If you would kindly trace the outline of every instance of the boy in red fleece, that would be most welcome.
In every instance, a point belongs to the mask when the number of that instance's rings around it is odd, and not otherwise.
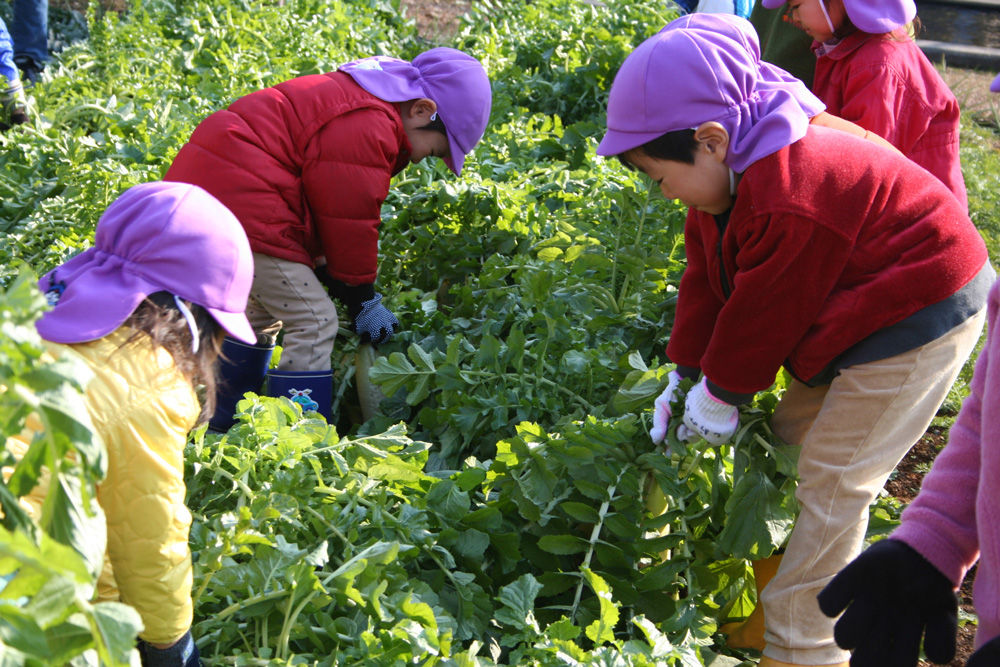
[[[490,82],[480,62],[455,48],[436,48],[420,54],[411,62],[379,55],[347,63],[334,72],[300,77],[248,95],[204,120],[175,158],[164,179],[198,184],[223,202],[242,223],[254,251],[255,275],[247,315],[259,338],[258,346],[246,346],[228,339],[223,355],[231,362],[222,366],[224,386],[211,427],[223,431],[231,425],[236,404],[246,391],[258,391],[266,373],[268,395],[285,396],[330,418],[332,395],[331,356],[339,318],[331,296],[345,303],[354,328],[364,342],[385,343],[399,326],[375,290],[380,210],[394,176],[407,165],[431,157],[441,157],[453,172],[459,175],[466,155],[482,139],[491,107]],[[282,355],[276,371],[267,372],[270,355],[280,330],[284,330]]]
[[[868,508],[903,455],[924,432],[977,341],[983,325],[986,296],[994,278],[984,242],[957,200],[938,180],[899,153],[848,133],[808,123],[821,103],[798,81],[760,59],[756,35],[748,21],[721,14],[694,14],[674,21],[631,53],[616,76],[608,99],[608,130],[597,153],[617,156],[654,179],[666,197],[689,205],[684,239],[688,265],[682,277],[667,354],[677,365],[668,387],[655,403],[653,440],[663,440],[680,377],[702,378],[686,396],[682,436],[722,445],[736,433],[739,406],[770,386],[782,365],[794,378],[773,414],[771,428],[788,443],[801,445],[797,499],[801,509],[778,572],[761,594],[766,626],[763,666],[847,665],[848,653],[834,643],[833,622],[821,612],[815,596],[831,577],[860,552],[867,526]]]

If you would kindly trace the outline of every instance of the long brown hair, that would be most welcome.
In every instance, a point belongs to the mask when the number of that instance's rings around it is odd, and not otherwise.
[[[172,293],[161,291],[149,295],[136,309],[123,324],[137,330],[136,334],[129,338],[129,343],[141,336],[141,332],[149,336],[155,345],[162,347],[170,353],[180,373],[188,380],[198,396],[202,408],[197,424],[205,423],[215,410],[216,379],[215,366],[220,353],[224,332],[212,316],[202,307],[184,300],[195,320],[199,334],[198,352],[192,352],[192,335],[189,325],[177,306]]]

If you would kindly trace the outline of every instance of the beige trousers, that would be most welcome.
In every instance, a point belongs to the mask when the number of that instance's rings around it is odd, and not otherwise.
[[[303,264],[253,252],[254,277],[246,312],[247,317],[258,337],[274,344],[280,331],[284,331],[281,356],[277,368],[283,371],[327,371],[331,369],[331,357],[338,328],[338,318],[335,305],[311,268]]]
[[[868,509],[899,462],[924,433],[978,341],[985,321],[985,310],[938,339],[912,351],[890,358],[846,368],[830,385],[812,388],[794,381],[780,400],[772,418],[772,430],[789,444],[802,444],[799,465],[800,482],[796,494],[800,511],[777,574],[761,594],[766,622],[764,654],[779,661],[800,665],[828,665],[849,660],[849,653],[837,647],[833,637],[834,619],[827,618],[818,607],[817,595],[834,576],[861,552],[868,523]]]

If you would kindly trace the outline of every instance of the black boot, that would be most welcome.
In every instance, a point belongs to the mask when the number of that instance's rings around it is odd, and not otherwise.
[[[210,431],[225,433],[235,422],[236,406],[246,392],[260,393],[268,368],[274,346],[248,345],[227,336],[224,340],[217,375],[216,402],[215,412],[209,422]]]

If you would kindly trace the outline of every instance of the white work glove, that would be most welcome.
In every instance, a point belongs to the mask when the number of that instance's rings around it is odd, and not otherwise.
[[[688,392],[685,403],[684,425],[690,430],[683,439],[693,441],[702,438],[714,445],[726,444],[734,435],[739,425],[739,415],[738,408],[712,396],[707,387],[707,377]],[[682,437],[679,428],[677,436]]]
[[[0,129],[7,129],[12,125],[19,125],[28,121],[27,104],[22,84],[19,80],[7,81],[6,87],[0,82]]]
[[[668,374],[668,385],[654,402],[653,426],[649,433],[654,444],[660,444],[664,441],[667,431],[669,419],[672,415],[671,403],[677,400],[676,391],[682,377],[674,370]]]

